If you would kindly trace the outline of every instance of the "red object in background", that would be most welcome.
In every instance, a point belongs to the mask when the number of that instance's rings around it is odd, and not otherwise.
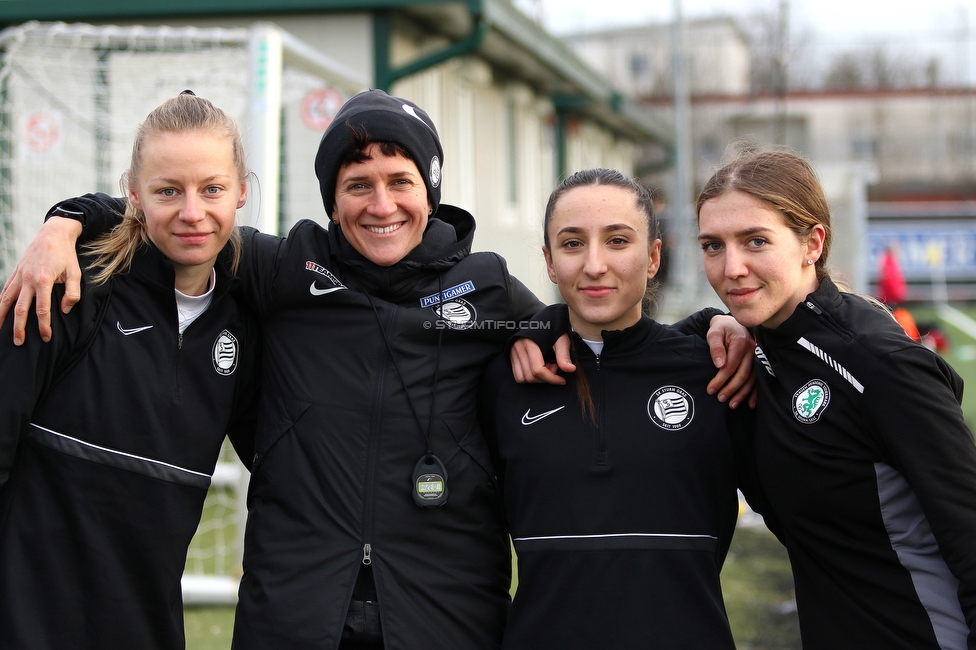
[[[892,314],[894,318],[902,327],[908,336],[917,342],[921,342],[921,337],[918,328],[912,315],[908,310],[902,307],[899,307],[892,310]]]
[[[948,352],[950,345],[948,338],[942,329],[936,324],[920,326],[921,334],[921,343],[930,349],[935,351],[940,354],[945,354]]]
[[[878,299],[882,302],[893,307],[903,303],[907,296],[907,285],[893,250],[888,246],[882,256],[878,287]]]

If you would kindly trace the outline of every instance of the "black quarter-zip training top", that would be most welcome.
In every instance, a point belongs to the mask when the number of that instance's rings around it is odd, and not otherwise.
[[[22,650],[60,648],[149,648],[179,650],[184,647],[181,579],[188,545],[197,526],[223,438],[228,433],[246,462],[253,454],[254,381],[259,353],[256,321],[243,315],[229,289],[234,281],[219,262],[212,304],[179,336],[173,267],[154,246],[145,246],[137,253],[129,271],[113,276],[111,292],[83,285],[83,300],[67,315],[52,309],[53,339],[43,345],[32,320],[23,347],[12,346],[12,318],[0,330],[0,419],[0,647]],[[109,301],[90,348],[52,389],[53,374],[84,345],[105,299]]]
[[[506,514],[518,556],[519,582],[504,639],[506,649],[573,648],[735,648],[724,607],[719,577],[737,519],[739,474],[735,459],[740,443],[727,428],[727,416],[739,417],[705,391],[714,371],[705,341],[644,318],[629,329],[604,332],[604,349],[598,358],[575,333],[572,337],[596,407],[592,422],[580,411],[575,374],[567,376],[567,386],[516,384],[505,358],[494,361],[481,388],[486,437],[496,450]]]

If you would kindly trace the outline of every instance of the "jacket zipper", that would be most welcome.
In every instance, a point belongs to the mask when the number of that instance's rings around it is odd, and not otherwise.
[[[383,405],[383,394],[385,385],[386,369],[390,360],[385,346],[381,348],[384,352],[381,367],[383,371],[374,396],[374,418],[370,428],[370,437],[367,450],[366,469],[364,480],[363,520],[362,534],[363,544],[363,554],[362,565],[371,565],[372,541],[372,520],[374,485],[380,434],[379,430],[382,419]],[[391,328],[396,315],[396,307],[393,308],[387,330]]]
[[[594,400],[597,414],[597,452],[596,463],[601,469],[605,469],[607,465],[606,434],[605,425],[605,384],[601,370],[601,355],[596,355],[596,371],[594,384],[598,384],[597,390],[598,394],[594,396]]]
[[[178,332],[177,345],[177,352],[174,370],[174,398],[177,403],[182,402],[182,395],[180,377],[181,355],[183,340],[183,333]]]
[[[175,399],[181,401],[180,369],[181,363],[181,353],[184,340],[184,332],[180,332],[178,327],[176,367],[174,380],[175,390]],[[192,327],[200,321],[209,317],[208,314],[215,313],[214,308],[227,294],[227,291],[223,286],[213,293],[214,294],[208,306],[187,328]]]
[[[177,347],[177,352],[175,374],[174,382],[175,388],[175,396],[177,400],[181,400],[180,370],[181,362],[181,353],[184,340],[184,332],[180,332],[178,328]],[[200,314],[196,320],[186,328],[192,327],[201,319],[206,318],[207,314],[221,298],[223,294],[219,296],[215,295],[205,311]]]

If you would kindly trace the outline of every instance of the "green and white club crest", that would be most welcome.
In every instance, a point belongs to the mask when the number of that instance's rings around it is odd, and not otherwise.
[[[793,403],[793,411],[797,420],[803,423],[808,424],[817,422],[829,403],[830,397],[830,390],[826,383],[819,379],[813,379],[808,382],[794,394]]]

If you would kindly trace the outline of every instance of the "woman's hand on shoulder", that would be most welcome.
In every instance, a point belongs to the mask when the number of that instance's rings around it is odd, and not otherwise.
[[[725,315],[717,315],[711,319],[710,326],[706,338],[714,365],[720,370],[707,386],[707,393],[718,394],[719,402],[728,402],[730,407],[734,409],[746,401],[754,409],[757,400],[755,371],[753,364],[755,341],[751,333],[731,316]]]
[[[510,359],[514,377],[518,383],[546,383],[558,385],[564,385],[567,381],[556,373],[560,370],[568,373],[575,372],[576,366],[571,362],[569,335],[563,334],[556,342],[553,348],[556,356],[556,363],[546,364],[539,346],[534,342],[525,338],[520,338],[513,344],[510,353]]]
[[[39,329],[42,340],[48,342],[51,337],[51,294],[54,284],[61,283],[67,285],[60,307],[65,314],[80,300],[81,271],[75,249],[75,243],[82,231],[82,224],[76,220],[59,217],[52,217],[46,221],[20,258],[16,267],[5,283],[0,298],[0,325],[7,316],[11,307],[15,305],[13,335],[14,345],[23,345],[28,314],[35,297]]]

